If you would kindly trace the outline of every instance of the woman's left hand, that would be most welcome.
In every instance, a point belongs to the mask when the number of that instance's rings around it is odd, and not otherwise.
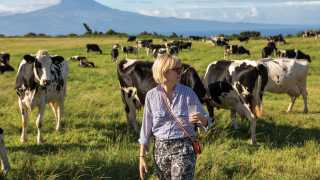
[[[190,122],[195,124],[198,123],[202,124],[203,126],[207,126],[208,122],[207,118],[205,117],[200,113],[196,112],[197,113],[193,113],[189,116],[189,120]]]

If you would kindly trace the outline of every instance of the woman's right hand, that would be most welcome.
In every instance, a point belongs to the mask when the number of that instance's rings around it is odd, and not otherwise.
[[[146,163],[145,162],[144,157],[140,157],[139,164],[139,168],[140,176],[141,180],[144,180],[145,174],[146,173],[148,172]]]

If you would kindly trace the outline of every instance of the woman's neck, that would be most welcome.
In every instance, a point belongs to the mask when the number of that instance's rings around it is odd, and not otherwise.
[[[162,83],[162,86],[164,90],[167,95],[171,95],[175,86],[175,84],[168,83],[164,83],[163,85]]]

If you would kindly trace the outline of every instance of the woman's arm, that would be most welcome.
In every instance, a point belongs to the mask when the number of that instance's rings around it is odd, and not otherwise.
[[[148,172],[147,167],[145,160],[145,152],[146,146],[142,144],[140,144],[139,162],[139,171],[141,180],[144,180],[145,174],[146,173]]]

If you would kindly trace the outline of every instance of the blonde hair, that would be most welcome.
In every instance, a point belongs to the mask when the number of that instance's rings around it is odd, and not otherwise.
[[[181,67],[181,61],[175,56],[170,55],[168,54],[164,54],[162,55],[157,57],[157,58],[154,62],[154,63],[152,67],[153,77],[155,81],[159,84],[163,84],[167,80],[165,76],[165,73],[170,69],[178,67]]]

